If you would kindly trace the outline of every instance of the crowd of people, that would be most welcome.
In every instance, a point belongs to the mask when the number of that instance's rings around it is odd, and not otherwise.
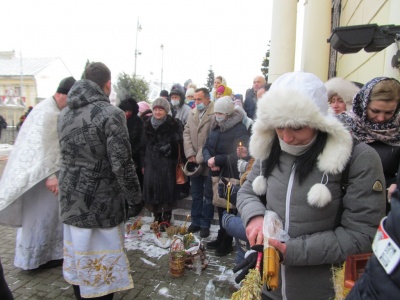
[[[18,227],[14,265],[23,269],[49,268],[62,265],[65,280],[73,286],[76,298],[113,299],[114,292],[134,288],[123,243],[124,223],[127,218],[138,215],[144,207],[151,212],[162,231],[173,222],[172,216],[178,200],[190,194],[192,199],[190,233],[198,233],[201,238],[209,237],[214,211],[218,212],[219,227],[217,237],[205,245],[218,256],[224,256],[236,250],[236,282],[243,280],[248,270],[255,267],[258,255],[266,245],[274,247],[279,253],[280,274],[278,288],[264,288],[262,299],[333,299],[335,295],[332,279],[332,266],[339,266],[351,255],[372,252],[372,243],[381,220],[389,213],[388,227],[394,235],[393,240],[400,247],[398,230],[393,229],[393,216],[398,215],[398,202],[391,206],[392,200],[399,201],[398,187],[400,158],[400,82],[394,78],[376,77],[364,85],[341,78],[332,78],[325,83],[313,74],[302,72],[285,73],[270,85],[263,76],[255,76],[252,87],[243,96],[232,91],[224,77],[216,76],[212,90],[198,86],[189,80],[183,85],[174,84],[170,91],[163,90],[153,102],[138,102],[133,98],[120,99],[118,108],[110,103],[111,72],[102,62],[87,65],[81,80],[69,77],[62,80],[55,94],[35,107],[22,126],[1,180],[0,191],[0,224]],[[269,212],[275,213],[287,238],[265,238],[264,215]],[[394,277],[387,273],[394,294],[385,291],[386,299],[400,291],[397,266]],[[181,185],[176,181],[178,163],[183,163],[188,180]],[[352,300],[365,293],[365,280],[349,296]],[[369,266],[369,276],[374,276],[373,268],[380,267],[380,259],[375,257]],[[103,269],[111,272],[114,280],[98,280]],[[378,287],[368,285],[369,293],[381,293]],[[2,277],[0,286],[6,295],[7,286]]]

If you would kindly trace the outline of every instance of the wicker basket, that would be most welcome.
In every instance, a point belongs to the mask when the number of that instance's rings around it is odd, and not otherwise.
[[[181,277],[183,274],[184,276],[185,266],[186,252],[184,251],[184,247],[182,239],[179,237],[175,237],[171,244],[170,250],[169,265],[170,273],[172,277]]]

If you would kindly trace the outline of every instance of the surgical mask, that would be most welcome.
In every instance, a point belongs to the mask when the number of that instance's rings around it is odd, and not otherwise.
[[[225,120],[226,116],[222,115],[223,116],[216,116],[216,121],[220,123],[221,122]]]
[[[180,102],[179,100],[171,100],[171,102],[172,106],[177,107],[175,106],[179,106]]]
[[[309,150],[314,143],[316,139],[317,135],[315,135],[313,139],[308,144],[304,145],[291,145],[286,143],[281,139],[279,137],[279,143],[282,151],[283,151],[294,156],[299,156],[303,154]]]
[[[203,111],[205,108],[205,107],[204,103],[198,103],[200,104],[196,105],[196,107],[199,111]]]

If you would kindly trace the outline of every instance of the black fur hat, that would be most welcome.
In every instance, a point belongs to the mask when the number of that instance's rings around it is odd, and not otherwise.
[[[131,98],[127,98],[127,99],[122,100],[120,104],[119,103],[119,108],[124,111],[132,111],[133,116],[134,115],[137,115],[139,110],[139,107],[135,99]]]

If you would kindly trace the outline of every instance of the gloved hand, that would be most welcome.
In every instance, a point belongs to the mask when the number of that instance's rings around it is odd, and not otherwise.
[[[142,200],[140,203],[131,205],[128,205],[126,211],[126,217],[127,219],[138,216],[141,212],[143,210],[144,204]]]
[[[225,179],[226,178],[221,177],[221,182],[218,183],[218,194],[220,198],[228,199],[227,198],[228,192],[228,188],[227,186],[229,182]],[[240,186],[235,185],[231,184],[230,195],[230,203],[233,203],[231,204],[236,205],[237,193],[240,188]]]
[[[245,277],[248,274],[249,270],[255,268],[259,252],[263,253],[263,245],[255,245],[250,249],[255,251],[251,253],[245,258],[245,260],[240,263],[233,268],[233,272],[235,273],[239,271],[240,270],[242,270],[240,274],[235,278],[235,282],[239,284]],[[262,274],[263,270],[263,264],[261,261],[260,268],[260,274]]]
[[[164,145],[159,148],[159,152],[166,157],[171,155],[171,148],[170,144],[166,144]]]
[[[248,163],[249,162],[242,159],[239,159],[237,162],[237,166],[238,170],[240,173],[244,173],[246,171]]]

